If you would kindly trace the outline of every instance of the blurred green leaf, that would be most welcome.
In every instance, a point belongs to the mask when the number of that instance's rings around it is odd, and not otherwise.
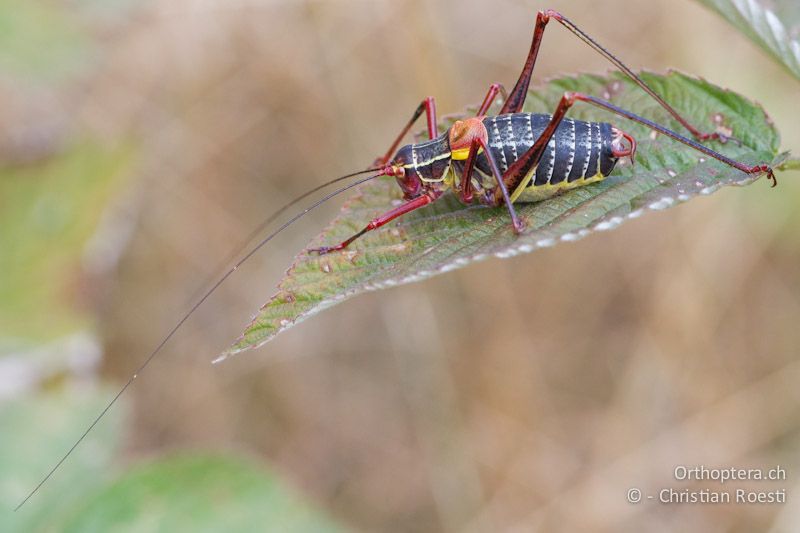
[[[110,417],[96,428],[46,485],[17,512],[11,511],[67,450],[87,425],[107,403],[109,391],[72,387],[55,392],[0,403],[0,473],[0,532],[21,532],[52,531],[55,524],[90,491],[95,490],[112,476],[111,460],[119,442],[120,428],[125,417],[118,416]]]
[[[89,317],[77,311],[73,291],[81,276],[83,246],[96,229],[104,206],[118,189],[131,160],[132,150],[125,146],[110,147],[91,142],[85,142],[46,162],[28,166],[0,168],[0,307],[0,337],[16,337],[37,340],[52,339],[86,325]]]
[[[309,532],[331,532],[343,530],[289,490],[275,478],[266,472],[243,460],[214,457],[193,456],[173,458],[134,469],[87,501],[60,527],[58,531],[82,533],[117,531],[136,532],[241,532],[264,531]]]
[[[697,0],[702,4],[719,14],[736,28],[769,53],[798,79],[800,79],[800,3],[795,0],[728,0]]]
[[[51,80],[59,76],[73,72],[87,58],[88,44],[87,36],[80,26],[75,14],[68,6],[42,2],[0,0],[0,70],[13,73]]]
[[[635,167],[620,165],[613,175],[602,182],[582,187],[542,202],[519,205],[519,212],[528,225],[523,235],[514,235],[505,210],[463,206],[451,193],[424,208],[359,239],[345,251],[321,256],[301,252],[279,286],[279,292],[264,305],[240,338],[221,358],[258,346],[307,317],[360,293],[416,281],[492,256],[507,257],[583,237],[595,231],[609,229],[649,211],[667,208],[699,195],[710,194],[725,185],[746,185],[757,179],[715,161],[706,161],[700,154],[663,136],[651,137],[651,131],[640,125],[626,123],[623,127],[640,141]],[[672,73],[665,76],[644,73],[645,80],[700,128],[711,129],[716,117],[743,143],[714,144],[714,148],[741,161],[778,163],[786,156],[778,156],[779,136],[759,106],[734,93],[682,74]],[[525,109],[532,112],[551,112],[566,89],[607,96],[618,105],[680,131],[680,126],[656,103],[622,75],[585,75],[557,79],[530,92]],[[400,191],[392,180],[372,181],[347,202],[340,215],[311,245],[335,244],[363,227],[372,217],[384,211],[400,198]],[[611,120],[609,114],[586,104],[579,104],[570,111],[571,116],[586,120]]]

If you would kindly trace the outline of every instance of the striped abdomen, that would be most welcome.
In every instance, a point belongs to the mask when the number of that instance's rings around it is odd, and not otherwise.
[[[611,173],[617,160],[612,153],[612,126],[607,123],[580,121],[564,118],[548,145],[537,167],[530,170],[528,175],[534,179],[526,179],[517,191],[510,191],[514,197],[522,201],[535,201],[551,196],[561,190],[600,180]],[[523,113],[486,117],[483,122],[489,135],[489,146],[502,172],[506,171],[522,154],[534,144],[551,119],[550,115]],[[485,158],[478,158],[477,167],[484,175],[491,176],[490,169]]]

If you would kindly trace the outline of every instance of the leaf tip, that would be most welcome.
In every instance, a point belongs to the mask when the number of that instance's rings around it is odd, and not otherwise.
[[[231,355],[234,353],[230,353],[230,350],[226,350],[211,361],[211,364],[214,365],[218,364],[224,361]]]

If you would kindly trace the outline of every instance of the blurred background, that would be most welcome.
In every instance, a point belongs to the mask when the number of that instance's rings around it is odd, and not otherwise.
[[[679,68],[761,101],[783,136],[783,149],[800,150],[797,110],[798,82],[722,20],[690,0],[609,1],[234,0],[92,0],[20,3],[1,0],[0,5],[0,479],[1,529],[36,530],[162,530],[549,531],[797,531],[800,527],[800,388],[800,269],[799,172],[781,172],[777,190],[762,180],[747,188],[731,188],[582,240],[509,260],[493,259],[428,281],[361,296],[291,329],[261,349],[213,366],[210,361],[234,340],[271,291],[294,256],[338,211],[335,202],[296,225],[233,277],[186,325],[51,481],[18,514],[10,511],[65,451],[193,301],[197,289],[256,224],[284,202],[329,178],[363,168],[382,152],[424,95],[435,95],[442,114],[479,102],[492,81],[512,86],[528,50],[536,9],[558,8],[635,69]],[[672,470],[676,464],[765,468],[782,465],[787,481],[736,484],[763,490],[787,488],[789,502],[783,505],[672,505],[627,503],[626,490],[719,488],[719,484],[675,481]],[[556,24],[547,30],[535,79],[579,71],[605,72],[610,65]]]

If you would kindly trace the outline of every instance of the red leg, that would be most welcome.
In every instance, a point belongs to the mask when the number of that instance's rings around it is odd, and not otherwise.
[[[433,139],[438,136],[438,126],[435,99],[432,97],[428,97],[419,104],[411,118],[401,131],[385,154],[374,161],[373,166],[382,166],[387,164],[398,148],[400,143],[410,130],[424,111],[426,114],[429,139]]]
[[[470,144],[470,150],[466,160],[458,193],[460,198],[463,203],[468,204],[472,203],[473,199],[472,182],[471,180],[475,162],[480,144],[474,141]]]
[[[494,101],[498,93],[502,93],[505,101],[508,97],[506,92],[502,84],[495,83],[492,84],[477,113],[476,112],[476,116],[480,117],[485,116],[488,110]]]
[[[606,101],[593,96],[580,93],[565,93],[562,102],[566,99],[570,101],[570,107],[573,100],[583,101],[607,110],[629,120],[634,121],[690,147],[747,174],[758,174],[766,172],[769,179],[773,182],[773,187],[777,184],[773,169],[769,165],[763,164],[751,166],[732,159],[690,139],[686,138],[667,128],[631,112],[618,107]]]
[[[442,194],[438,192],[435,197],[425,194],[411,200],[393,209],[374,219],[363,229],[349,238],[335,246],[310,249],[309,253],[317,253],[321,255],[334,251],[342,250],[355,240],[368,232],[380,227],[401,216],[431,203]]]
[[[506,113],[518,112],[522,109],[529,86],[532,73],[541,42],[545,27],[551,18],[557,21],[613,64],[649,95],[671,115],[698,140],[702,141],[716,139],[724,142],[728,139],[718,133],[704,133],[690,123],[628,67],[564,16],[553,10],[547,10],[538,12],[531,48],[523,70],[511,94],[501,110],[501,114]]]
[[[499,206],[504,201],[511,217],[514,230],[519,234],[524,228],[523,223],[519,220],[509,194],[502,175],[495,159],[485,141],[481,138],[477,138],[472,141],[462,176],[461,189],[461,199],[467,203],[471,202],[472,198],[471,181],[475,161],[479,148],[483,148],[483,152],[489,162],[492,173],[497,183],[497,187],[500,192],[497,200],[490,203],[494,206]]]
[[[618,115],[643,125],[739,170],[748,174],[754,174],[766,172],[769,178],[775,183],[775,177],[772,168],[765,164],[749,166],[729,158],[699,143],[684,137],[660,125],[601,99],[581,93],[565,92],[550,121],[536,142],[509,168],[504,176],[504,180],[508,189],[515,190],[530,171],[538,165],[546,147],[569,108],[577,101],[583,101],[607,110]],[[495,193],[495,201],[500,202],[500,196]],[[631,151],[636,149],[631,145]]]
[[[505,102],[499,114],[516,113],[521,111],[527,94],[533,70],[538,54],[544,30],[549,20],[549,16],[543,12],[539,11],[537,17],[531,47],[522,71],[514,87]]]
[[[483,149],[485,155],[490,164],[491,169],[502,195],[503,200],[505,203],[510,214],[515,232],[520,233],[524,227],[516,213],[507,188],[505,184],[503,176],[485,140],[479,138],[478,141]]]

